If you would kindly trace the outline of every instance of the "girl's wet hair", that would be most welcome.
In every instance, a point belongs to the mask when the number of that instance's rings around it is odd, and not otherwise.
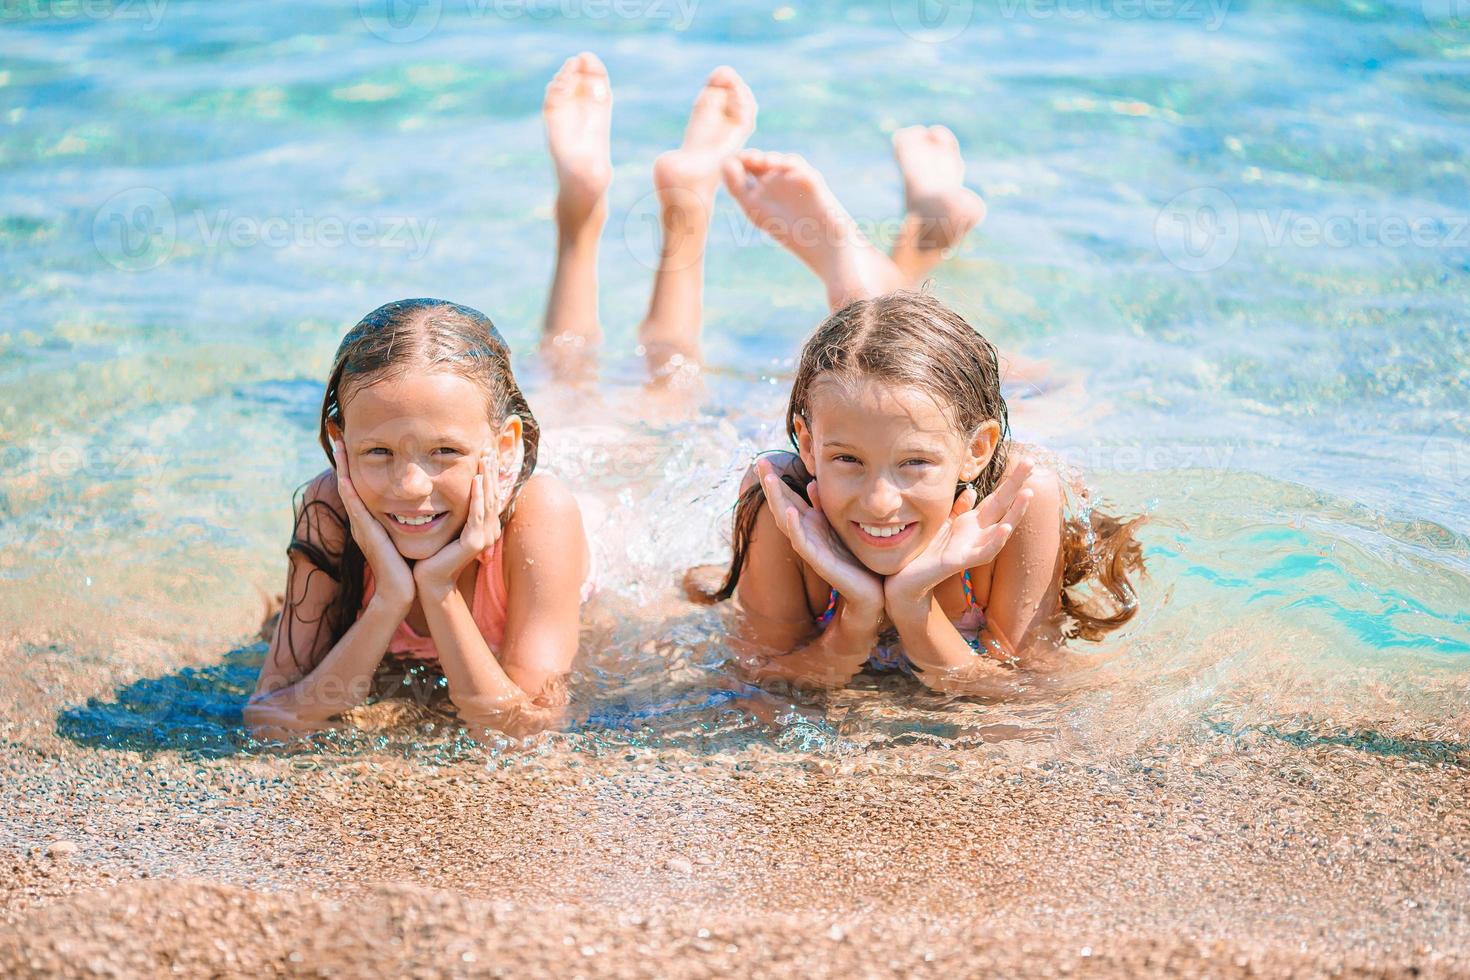
[[[1001,391],[1001,373],[996,349],[958,314],[927,293],[899,291],[875,298],[855,301],[834,312],[803,345],[786,412],[786,428],[793,447],[797,445],[795,420],[802,417],[810,428],[811,392],[817,381],[847,383],[871,379],[928,393],[943,407],[957,431],[967,436],[987,421],[997,421],[1001,437],[990,460],[973,481],[956,485],[956,497],[969,485],[981,500],[999,485],[1006,470],[1010,437],[1007,407]],[[1094,640],[1131,619],[1137,608],[1136,592],[1128,575],[1142,569],[1141,549],[1133,534],[1143,518],[1123,521],[1092,509],[1083,515],[1068,517],[1064,533],[1063,609],[1068,618],[1067,634]],[[720,601],[734,596],[765,496],[758,480],[742,493],[735,510],[732,561],[723,583],[711,598]],[[805,499],[805,481],[786,476],[782,479]],[[1097,588],[1106,593],[1108,609],[1098,609]]]
[[[541,430],[511,371],[509,348],[489,318],[472,308],[436,299],[407,299],[386,304],[368,314],[344,337],[336,353],[324,395],[319,423],[319,440],[330,465],[335,466],[329,423],[342,429],[344,408],[354,393],[364,387],[399,378],[409,371],[452,373],[468,379],[485,392],[490,423],[497,426],[512,414],[521,419],[524,451],[521,468],[501,520],[508,521],[518,492],[535,470]],[[288,550],[302,554],[312,566],[306,575],[326,574],[338,582],[336,598],[320,617],[307,663],[293,647],[290,652],[302,673],[309,672],[358,618],[365,589],[366,558],[351,535],[348,516],[321,499],[308,499],[303,489],[297,496],[295,533]],[[292,598],[306,594],[306,583],[297,591],[295,561],[288,578],[283,617],[298,615]],[[289,621],[280,624],[289,645],[292,634]]]

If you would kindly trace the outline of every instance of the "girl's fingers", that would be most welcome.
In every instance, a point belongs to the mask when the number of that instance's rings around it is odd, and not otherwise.
[[[346,461],[345,447],[339,442],[334,441],[333,446],[334,458],[337,464],[336,472],[338,480],[339,490],[346,504],[351,507],[354,502],[360,504],[351,481]]]
[[[954,518],[974,508],[977,495],[975,490],[971,487],[967,487],[956,499],[951,511],[950,517]]]
[[[795,550],[810,561],[810,548],[808,538],[803,527],[800,516],[794,507],[788,506],[785,510],[785,521],[778,524],[791,542]]]
[[[787,519],[788,513],[800,515],[797,509],[796,497],[767,464],[762,474],[761,485],[767,501],[784,533],[790,534],[791,521]]]
[[[988,525],[996,523],[1007,513],[1024,486],[1032,471],[1033,467],[1029,460],[1023,459],[1015,465],[1000,486],[983,500],[977,512],[982,523]]]
[[[488,456],[484,462],[487,494],[485,501],[485,511],[486,525],[490,527],[497,527],[501,506],[501,490],[498,470],[492,474],[489,467],[489,461]]]
[[[349,517],[355,522],[361,522],[365,516],[365,508],[357,494],[344,465],[339,465],[338,472],[338,491],[348,512]]]
[[[476,474],[472,481],[471,499],[466,527],[468,531],[477,531],[484,524],[485,478],[483,472]]]

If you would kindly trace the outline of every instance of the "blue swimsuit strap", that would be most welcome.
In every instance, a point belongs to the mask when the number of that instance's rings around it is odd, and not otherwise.
[[[824,628],[831,620],[835,612],[835,607],[840,594],[835,588],[830,590],[829,598],[826,608],[816,619],[818,626]],[[970,570],[966,569],[963,574],[962,581],[968,609],[973,608],[975,604]]]

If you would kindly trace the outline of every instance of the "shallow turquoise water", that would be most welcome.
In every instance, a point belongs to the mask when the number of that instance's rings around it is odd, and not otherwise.
[[[48,707],[60,730],[82,739],[128,745],[126,684],[162,673],[96,640],[117,631],[176,644],[169,667],[218,665],[228,644],[199,648],[192,638],[245,628],[264,589],[278,589],[292,489],[324,465],[312,433],[328,359],[342,332],[371,307],[400,296],[439,295],[487,310],[519,351],[537,410],[574,427],[552,459],[609,501],[611,633],[590,638],[585,737],[686,740],[759,731],[719,693],[717,639],[698,615],[667,619],[654,604],[684,564],[719,558],[718,522],[744,458],[772,445],[794,347],[823,314],[819,288],[722,200],[708,260],[707,341],[713,396],[700,421],[650,429],[651,442],[598,434],[549,391],[532,356],[551,255],[551,175],[538,119],[542,86],[564,56],[591,47],[608,62],[615,88],[613,217],[604,240],[602,313],[609,340],[604,389],[614,402],[640,380],[630,340],[649,288],[649,163],[678,138],[693,92],[713,64],[733,63],[762,99],[756,146],[805,153],[877,237],[891,229],[902,201],[887,134],[908,122],[943,122],[955,130],[992,212],[983,229],[938,275],[938,291],[1012,355],[1047,361],[1066,399],[1013,390],[1018,432],[1069,459],[1119,510],[1151,512],[1146,616],[1112,645],[1121,655],[1074,695],[1011,705],[921,707],[932,735],[949,743],[1037,740],[1088,753],[1223,727],[1464,742],[1470,668],[1470,138],[1470,25],[1447,3],[1042,2],[745,4],[401,2],[241,8],[201,2],[0,3],[0,381],[7,395],[0,419],[0,609],[21,634],[74,631],[61,656],[106,665],[116,681],[93,709]],[[896,745],[922,725],[863,697],[812,718],[783,714],[775,739],[784,747]],[[235,658],[206,684],[202,705],[141,714],[144,732],[201,725],[203,742],[230,745],[230,687],[251,670]]]

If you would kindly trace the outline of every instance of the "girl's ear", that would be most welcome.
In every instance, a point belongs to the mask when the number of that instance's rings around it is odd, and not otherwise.
[[[796,436],[798,453],[808,474],[815,475],[815,460],[813,448],[813,436],[805,419],[798,414],[793,420],[793,426]]]
[[[495,453],[497,460],[497,471],[495,476],[499,483],[502,501],[518,480],[524,461],[523,421],[516,414],[511,414],[505,419],[496,438]]]
[[[968,458],[960,473],[961,479],[965,482],[970,482],[978,478],[993,457],[1000,440],[1001,430],[1000,423],[996,420],[987,420],[977,428],[971,438],[968,448]]]

